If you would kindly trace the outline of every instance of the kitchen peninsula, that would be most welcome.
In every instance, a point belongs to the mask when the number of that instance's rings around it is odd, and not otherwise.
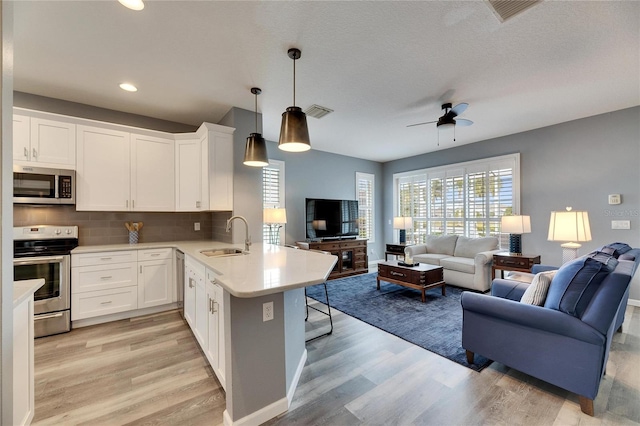
[[[72,251],[72,267],[76,258],[93,254],[157,250],[169,248],[182,251],[185,255],[185,264],[206,269],[206,284],[219,285],[222,289],[222,299],[217,302],[205,291],[204,314],[216,312],[223,314],[219,321],[223,328],[219,347],[224,349],[220,354],[224,372],[221,381],[226,391],[226,408],[223,421],[226,425],[260,424],[286,411],[293,397],[299,377],[306,360],[305,337],[305,304],[304,287],[324,282],[338,260],[335,256],[309,251],[259,243],[252,245],[248,254],[208,257],[202,251],[233,247],[242,250],[241,246],[209,241],[186,241],[179,242],[127,244],[96,246],[80,246]],[[185,274],[185,318],[188,310],[188,290],[196,285],[190,274]],[[271,320],[263,320],[265,305],[272,306]],[[192,321],[190,325],[199,343],[203,345],[198,334],[197,321]],[[142,259],[138,257],[138,265]]]

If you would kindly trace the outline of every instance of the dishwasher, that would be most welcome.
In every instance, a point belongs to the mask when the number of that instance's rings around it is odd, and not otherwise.
[[[181,314],[184,319],[184,287],[185,265],[185,259],[184,254],[181,250],[176,250],[176,274],[177,296],[177,304]]]

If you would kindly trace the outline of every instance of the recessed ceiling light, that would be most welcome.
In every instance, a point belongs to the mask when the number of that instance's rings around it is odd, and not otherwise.
[[[118,86],[122,89],[129,92],[135,92],[138,90],[137,87],[132,84],[128,83],[122,83]]]
[[[142,0],[118,0],[121,4],[130,9],[137,11],[144,9],[144,4]]]

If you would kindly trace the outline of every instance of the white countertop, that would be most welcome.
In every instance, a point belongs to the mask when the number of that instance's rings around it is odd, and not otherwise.
[[[216,282],[235,297],[248,298],[281,292],[325,282],[337,261],[337,256],[261,243],[254,243],[250,248],[249,254],[223,257],[207,257],[199,252],[203,250],[225,247],[244,248],[243,244],[231,244],[214,241],[180,241],[176,242],[148,243],[86,246],[78,247],[72,251],[72,255],[97,252],[162,248],[170,247],[178,249],[217,273]]]
[[[42,277],[39,279],[24,280],[18,281],[14,281],[13,302],[13,307],[15,308],[27,299],[33,294],[41,287],[44,285],[45,281]]]

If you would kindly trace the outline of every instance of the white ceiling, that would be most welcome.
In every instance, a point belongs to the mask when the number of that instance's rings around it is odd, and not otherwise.
[[[313,149],[378,161],[388,161],[640,105],[640,1],[546,1],[502,24],[483,1],[345,1],[337,2],[315,1],[147,1],[144,11],[134,12],[113,1],[19,1],[14,3],[14,90],[194,125],[204,121],[217,122],[234,106],[254,111],[253,85],[264,90],[258,98],[258,110],[262,112],[265,139],[278,141],[281,114],[293,101],[293,61],[286,55],[289,47],[299,47],[303,55],[296,63],[296,104],[304,109],[315,103],[336,110],[322,119],[307,118]],[[435,124],[406,128],[408,124],[438,119],[442,102],[470,103],[462,117],[475,121],[473,126],[456,128],[456,140],[439,140]],[[123,92],[117,85],[125,80],[140,87],[137,93]]]

